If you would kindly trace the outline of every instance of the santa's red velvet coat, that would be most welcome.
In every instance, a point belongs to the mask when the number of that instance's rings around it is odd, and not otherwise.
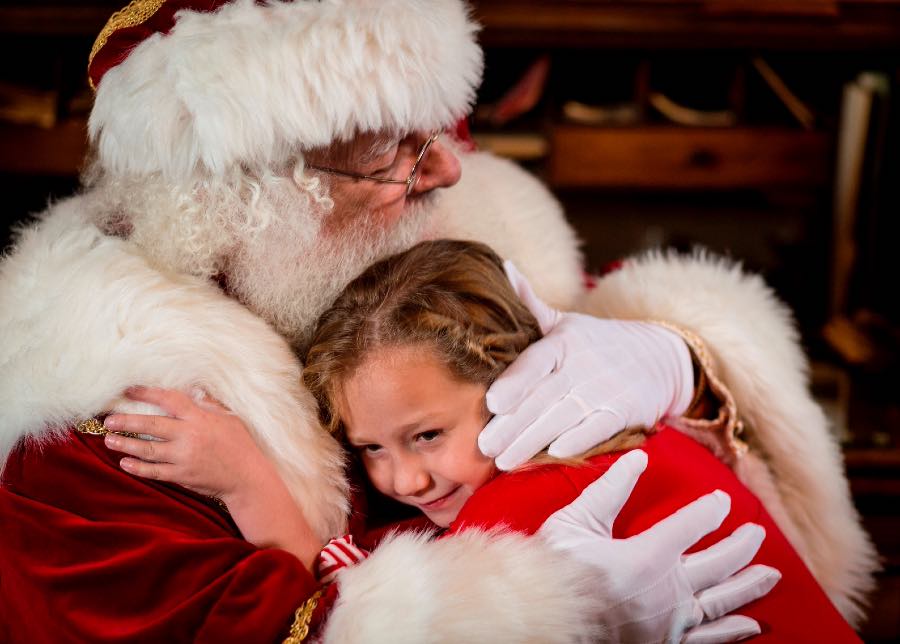
[[[228,515],[211,500],[172,486],[129,476],[117,465],[121,455],[106,448],[102,436],[70,433],[43,445],[22,445],[8,459],[0,489],[2,532],[0,555],[0,622],[6,630],[3,642],[275,642],[286,637],[295,609],[317,590],[317,583],[294,556],[277,549],[259,550],[243,540]]]

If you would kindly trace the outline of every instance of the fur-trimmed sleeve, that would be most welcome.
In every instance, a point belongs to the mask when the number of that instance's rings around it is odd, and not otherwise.
[[[738,476],[759,496],[844,616],[854,625],[861,622],[865,595],[873,586],[872,574],[877,567],[876,553],[853,506],[838,444],[828,430],[824,414],[808,389],[808,366],[791,313],[759,276],[745,273],[738,264],[706,254],[687,255],[652,253],[626,261],[622,268],[602,278],[581,307],[585,312],[603,317],[666,321],[695,332],[708,346],[721,378],[734,396],[752,450],[735,465]]]
[[[66,428],[80,421],[114,411],[130,413],[163,413],[150,406],[127,400],[121,393],[131,385],[159,386],[189,392],[201,388],[243,419],[260,448],[272,459],[317,535],[324,540],[343,531],[347,506],[342,453],[338,443],[319,427],[314,399],[301,385],[301,365],[285,340],[263,320],[204,280],[159,270],[130,242],[104,235],[86,219],[91,206],[87,196],[77,196],[57,203],[34,224],[22,231],[15,250],[0,261],[0,337],[0,368],[11,377],[0,379],[0,468],[17,442],[25,437],[40,442],[65,435]]]
[[[428,533],[396,535],[385,542],[365,561],[341,573],[340,595],[325,626],[324,639],[327,643],[374,641],[416,644],[446,642],[596,642],[602,635],[595,622],[599,602],[590,575],[537,539],[514,533],[473,530],[435,541]]]

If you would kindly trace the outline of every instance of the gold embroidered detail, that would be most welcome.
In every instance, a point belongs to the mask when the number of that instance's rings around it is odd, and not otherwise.
[[[165,4],[166,0],[132,0],[128,5],[112,14],[96,39],[89,55],[88,67],[89,69],[95,56],[106,43],[111,35],[117,30],[137,26],[145,22],[150,18]],[[91,89],[97,91],[89,74],[88,77]]]
[[[714,361],[704,341],[695,333],[665,321],[651,320],[650,322],[666,328],[678,334],[686,343],[691,351],[692,357],[701,370],[694,399],[690,405],[694,407],[707,388],[719,402],[719,409],[716,419],[696,419],[683,417],[678,419],[678,425],[692,430],[719,433],[725,442],[725,446],[734,458],[741,458],[748,450],[747,444],[738,438],[745,428],[739,417],[736,403],[733,394],[719,378],[716,372]]]
[[[80,433],[92,435],[103,436],[109,434],[113,434],[131,438],[136,438],[141,439],[141,435],[133,432],[117,431],[108,430],[100,421],[95,418],[91,418],[80,422],[76,425],[75,430]],[[217,505],[225,514],[230,516],[230,512],[226,504],[221,498],[212,496],[205,497]]]
[[[100,421],[95,418],[93,418],[80,422],[75,428],[76,432],[87,434],[104,436],[108,434],[114,434],[132,438],[139,438],[138,434],[132,432],[114,431],[108,430]]]
[[[282,644],[299,644],[304,641],[309,634],[309,625],[318,602],[322,595],[322,591],[318,590],[305,602],[295,612],[295,618],[290,630],[289,636],[284,640]]]
[[[105,435],[108,431],[97,419],[93,418],[80,422],[76,427],[76,431],[83,433],[97,435]]]

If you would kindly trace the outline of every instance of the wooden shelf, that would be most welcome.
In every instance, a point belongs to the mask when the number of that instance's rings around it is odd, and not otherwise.
[[[550,3],[539,0],[477,0],[475,4],[475,16],[484,26],[482,41],[486,46],[534,46],[565,47],[687,49],[719,48],[723,49],[854,50],[870,52],[877,50],[900,50],[900,0],[808,0],[804,2],[767,0],[752,2],[737,0],[559,0]]]
[[[871,448],[849,448],[844,450],[844,454],[846,466],[849,471],[860,470],[881,470],[896,473],[900,472],[900,449],[896,448],[875,449]]]
[[[0,124],[0,173],[58,176],[72,176],[77,175],[82,165],[87,147],[87,124],[85,119],[69,119],[59,122],[55,127],[46,129],[32,126],[18,126],[7,124]]]
[[[0,33],[45,36],[83,36],[93,38],[99,33],[112,13],[126,5],[127,1],[103,3],[86,3],[74,6],[70,4],[24,4],[0,7]]]
[[[738,127],[723,129],[690,128],[678,126],[658,126],[607,128],[572,125],[557,125],[552,128],[548,179],[551,185],[558,188],[591,187],[678,189],[813,188],[826,185],[830,170],[831,137],[826,133],[773,128]]]
[[[559,0],[549,3],[544,0],[474,0],[474,15],[484,27],[481,38],[484,45],[625,48],[762,48],[872,51],[878,49],[900,50],[900,0],[594,0]],[[31,35],[71,35],[96,36],[112,13],[126,4],[125,0],[95,0],[82,3],[64,1],[31,3],[20,0],[0,6],[0,33]]]

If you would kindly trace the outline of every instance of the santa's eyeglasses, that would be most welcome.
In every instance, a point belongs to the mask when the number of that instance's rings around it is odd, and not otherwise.
[[[401,179],[395,178],[388,178],[363,174],[327,167],[311,164],[306,164],[309,168],[335,175],[342,176],[359,180],[367,180],[387,184],[406,184],[406,196],[411,193],[415,185],[418,170],[422,161],[430,148],[440,135],[440,131],[432,132],[419,149],[416,156],[415,161],[409,174],[406,178]]]

